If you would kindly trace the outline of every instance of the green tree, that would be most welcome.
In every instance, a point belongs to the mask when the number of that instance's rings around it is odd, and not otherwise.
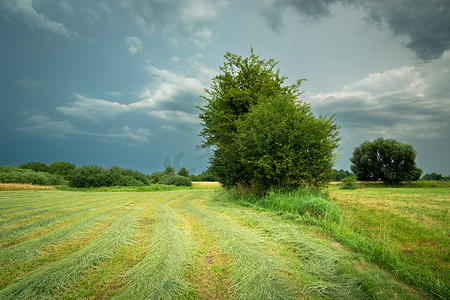
[[[333,169],[333,175],[332,180],[335,181],[340,181],[345,178],[349,177],[354,176],[354,174],[346,170],[341,169],[339,170]]]
[[[282,184],[286,181],[299,183],[306,181],[313,183],[319,182],[326,173],[331,177],[331,156],[323,157],[312,166],[307,168],[305,158],[309,162],[320,157],[313,148],[306,150],[309,154],[295,155],[296,147],[301,143],[319,146],[313,140],[316,133],[325,138],[324,142],[330,150],[338,140],[336,127],[332,118],[314,118],[309,107],[298,99],[300,95],[299,88],[303,80],[298,80],[296,85],[285,86],[284,82],[287,78],[280,75],[280,71],[275,69],[277,62],[273,59],[263,60],[254,54],[252,49],[250,57],[245,58],[226,52],[224,65],[220,69],[223,73],[214,77],[210,89],[205,90],[209,97],[204,97],[208,103],[201,109],[203,147],[212,147],[214,156],[210,159],[211,169],[217,179],[226,187],[232,187],[238,184],[250,185],[258,183],[264,186],[271,180]],[[276,125],[284,109],[295,117],[296,122],[289,122],[285,117],[282,124]],[[285,139],[281,142],[274,140],[288,130],[290,138]],[[264,140],[265,136],[256,132],[262,129],[271,136],[270,142]],[[334,141],[327,140],[327,134],[322,135],[321,129],[327,131]],[[292,131],[300,129],[308,129],[303,135]],[[276,127],[277,132],[270,133],[272,126]],[[262,155],[264,161],[258,162],[258,155]],[[292,140],[300,137],[308,140],[298,141]],[[274,110],[266,115],[264,109]],[[294,174],[302,176],[294,180]],[[281,145],[281,149],[274,149]],[[295,169],[301,166],[301,170]]]
[[[372,141],[366,141],[354,149],[353,155],[350,159],[352,172],[357,176],[358,180],[365,181],[382,181],[388,184],[397,184],[403,181],[408,181],[419,180],[422,170],[417,167],[415,162],[416,152],[411,145],[401,143],[393,139],[384,139],[380,137]]]
[[[168,175],[173,175],[175,174],[175,170],[172,166],[168,165],[163,172]]]
[[[338,133],[338,128],[334,121],[333,117],[315,117],[311,111],[310,106],[302,102],[298,102],[290,96],[275,96],[254,106],[246,116],[237,122],[237,142],[238,150],[241,155],[241,161],[246,169],[252,173],[252,184],[256,184],[258,189],[265,190],[275,186],[283,186],[318,185],[328,181],[332,175],[333,157],[333,152],[338,145],[339,138]]]
[[[48,171],[49,173],[62,176],[63,178],[67,178],[68,174],[74,169],[76,168],[75,164],[63,161],[55,161],[57,162],[52,162],[48,167]]]
[[[280,76],[279,70],[275,70],[277,63],[274,59],[263,60],[254,54],[252,48],[250,57],[245,58],[228,52],[224,56],[226,61],[220,69],[223,73],[213,77],[211,88],[205,90],[209,97],[203,97],[207,102],[204,108],[200,108],[201,112],[199,117],[203,121],[201,135],[204,139],[202,147],[210,147],[214,150],[211,160],[211,169],[222,184],[227,187],[231,187],[240,182],[251,182],[252,174],[242,165],[240,154],[237,148],[235,136],[237,129],[237,121],[249,112],[250,108],[263,99],[277,95],[289,95],[294,98],[300,94],[298,90],[301,83],[301,79],[295,85],[283,86],[286,77]]]
[[[184,166],[182,167],[181,167],[177,174],[184,177],[189,177],[189,172]]]
[[[33,162],[29,162],[22,164],[18,165],[17,168],[22,169],[28,169],[33,170],[37,172],[48,172],[49,170],[48,166],[43,162],[39,162],[31,161]]]
[[[432,180],[439,181],[444,180],[445,177],[440,174],[438,174],[434,172],[430,174],[427,174],[423,175],[422,179],[424,180],[428,180],[428,181]]]
[[[88,187],[93,187],[108,186],[108,178],[106,172],[102,167],[94,165],[86,165],[75,169],[70,173],[68,177],[69,185],[73,187],[77,187],[81,188]]]

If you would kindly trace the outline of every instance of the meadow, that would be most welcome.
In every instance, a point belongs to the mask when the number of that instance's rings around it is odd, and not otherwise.
[[[288,299],[415,299],[448,298],[449,270],[449,230],[450,188],[425,189],[403,188],[367,188],[360,190],[341,190],[333,186],[327,192],[330,196],[315,206],[310,195],[292,195],[301,203],[297,205],[274,204],[283,202],[282,195],[271,195],[272,202],[239,201],[217,186],[196,186],[182,190],[134,192],[126,191],[94,191],[28,190],[0,192],[0,299]]]

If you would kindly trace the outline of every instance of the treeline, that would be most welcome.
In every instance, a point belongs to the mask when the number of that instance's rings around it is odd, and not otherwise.
[[[41,185],[66,185],[70,187],[81,188],[99,187],[126,186],[130,187],[147,186],[153,184],[160,184],[182,186],[192,186],[192,180],[213,180],[208,170],[199,175],[190,175],[187,169],[183,167],[177,172],[169,165],[164,172],[155,172],[150,176],[138,171],[130,169],[126,169],[115,166],[106,169],[96,165],[85,165],[77,168],[75,164],[62,161],[58,161],[48,165],[43,162],[30,162],[21,164],[16,167],[8,166],[0,166],[0,183],[19,183]]]
[[[424,174],[421,179],[423,180],[430,181],[450,181],[450,176],[442,176],[444,175],[438,173],[432,172],[433,173]],[[333,169],[333,174],[332,181],[340,181],[343,179],[350,177],[355,176],[352,172],[346,170],[340,169],[341,170]]]
[[[17,168],[10,166],[0,166],[0,183],[18,183],[23,184],[46,185],[66,185],[68,181],[61,176],[56,174],[52,174],[47,172],[35,171],[31,169]]]

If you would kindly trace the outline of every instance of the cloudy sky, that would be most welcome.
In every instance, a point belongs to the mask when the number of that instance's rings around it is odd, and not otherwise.
[[[0,165],[14,165],[30,161],[68,161],[78,165],[95,164],[107,167],[114,165],[150,173],[161,170],[169,163],[176,167],[185,166],[196,174],[207,166],[209,151],[196,148],[201,142],[199,135],[201,127],[196,106],[205,104],[200,97],[224,61],[223,55],[227,52],[248,56],[252,46],[256,54],[279,61],[280,72],[288,77],[288,84],[305,77],[302,99],[310,104],[316,114],[334,115],[341,128],[342,140],[337,168],[349,169],[349,158],[354,148],[366,140],[381,137],[392,138],[413,145],[417,152],[417,164],[426,173],[435,172],[450,175],[450,0],[218,0],[78,0],[1,0],[0,5],[0,132],[1,136]]]

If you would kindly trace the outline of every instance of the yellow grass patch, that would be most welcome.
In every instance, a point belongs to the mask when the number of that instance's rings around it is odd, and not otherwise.
[[[215,187],[219,187],[222,185],[218,182],[202,181],[194,181],[193,180],[192,185],[201,186]]]
[[[0,191],[9,191],[28,190],[53,190],[56,189],[52,186],[42,186],[30,184],[7,183],[0,183]]]

